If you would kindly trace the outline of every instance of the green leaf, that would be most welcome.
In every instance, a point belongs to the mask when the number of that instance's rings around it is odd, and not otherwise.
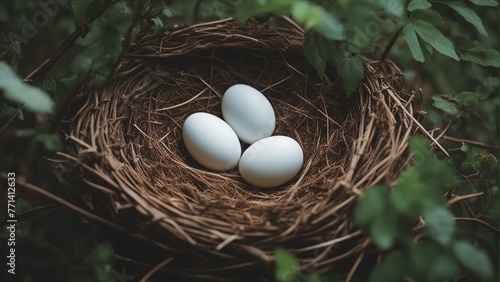
[[[387,199],[389,195],[390,191],[389,187],[385,186],[374,186],[367,190],[366,190],[356,206],[355,210],[353,215],[355,224],[361,227],[368,225],[382,212],[387,204]]]
[[[153,21],[154,25],[154,29],[159,30],[161,30],[163,27],[163,21],[158,17],[156,17],[151,19]]]
[[[28,210],[29,204],[28,202],[21,198],[20,198],[16,200],[15,207],[15,211],[16,215],[21,215],[25,213]]]
[[[431,9],[424,9],[420,10],[416,10],[411,13],[410,18],[412,20],[421,20],[429,23],[432,25],[436,25],[440,24],[444,22],[443,19],[439,13]]]
[[[296,21],[305,27],[306,31],[307,30],[311,29],[317,26],[323,17],[326,13],[324,9],[319,6],[314,5],[306,1],[295,1],[292,5],[291,10],[291,14],[295,21]]]
[[[320,55],[320,51],[319,49],[322,44],[321,40],[321,36],[315,31],[309,31],[305,33],[304,48],[305,56],[307,60],[316,70],[319,76],[323,78],[326,68],[326,62]]]
[[[458,61],[460,60],[456,52],[452,42],[447,38],[438,30],[434,26],[427,22],[420,20],[410,20],[417,33],[423,40],[431,45],[435,49],[439,52],[454,59]]]
[[[368,282],[393,281],[402,281],[406,274],[408,269],[410,266],[408,262],[408,255],[404,252],[400,250],[396,250],[391,252],[385,256],[381,263],[374,268],[370,274]]]
[[[275,248],[275,262],[276,266],[275,275],[277,281],[288,281],[295,277],[300,269],[300,263],[298,259],[291,253],[287,250],[281,247]]]
[[[239,5],[236,6],[235,14],[237,19],[241,21],[246,21],[248,18],[262,14],[271,12],[278,13],[288,13],[295,1],[283,0],[248,0],[246,1],[241,1]]]
[[[102,11],[103,7],[103,0],[75,0],[71,2],[71,7],[73,12],[73,16],[75,21],[78,26],[83,27],[92,22],[98,14]]]
[[[344,56],[342,56],[342,51],[337,53],[341,55],[341,58],[337,55],[334,62],[336,66],[337,70],[343,81],[344,88],[348,96],[353,92],[357,90],[360,82],[363,77],[364,73],[364,60],[359,56],[347,54]]]
[[[412,0],[408,5],[407,9],[408,11],[412,11],[422,9],[428,9],[433,5],[426,0]]]
[[[423,216],[424,221],[426,222],[425,233],[427,235],[434,240],[442,245],[448,245],[452,240],[455,229],[455,223],[453,214],[443,206],[424,211]]]
[[[462,264],[471,271],[475,273],[485,280],[490,280],[493,276],[493,267],[492,263],[489,258],[484,251],[478,249],[467,241],[460,240],[462,241],[456,241],[453,245],[453,249],[456,256]]]
[[[345,26],[338,20],[329,14],[325,13],[315,28],[319,32],[327,38],[334,40],[341,40],[345,39],[346,36],[345,31]]]
[[[443,252],[434,257],[433,263],[429,267],[427,271],[427,281],[448,281],[452,281],[452,277],[456,277],[459,272],[460,274],[460,269],[455,258],[448,253]]]
[[[490,6],[494,7],[498,6],[498,4],[496,0],[469,0],[476,5],[483,6]]]
[[[451,101],[445,99],[439,96],[432,96],[432,98],[434,101],[432,105],[437,108],[442,110],[452,115],[456,116],[460,114],[460,112],[456,105],[456,104]]]
[[[425,58],[419,42],[416,34],[415,30],[411,24],[406,24],[403,28],[403,34],[407,42],[411,52],[416,61],[420,62],[424,62]]]
[[[370,235],[374,243],[379,247],[384,250],[386,250],[392,247],[400,236],[401,235],[397,212],[386,208],[383,213],[379,214],[374,220],[370,230]]]
[[[24,83],[12,70],[9,65],[3,62],[0,62],[0,90],[3,91],[5,98],[13,102],[23,104],[29,110],[41,113],[48,113],[52,111],[54,106],[54,103],[48,94],[42,90]]]
[[[453,100],[457,102],[458,104],[463,106],[466,107],[474,107],[478,106],[479,102],[478,96],[476,93],[472,92],[460,92],[453,97]]]
[[[18,112],[18,109],[8,106],[4,106],[6,107],[2,107],[0,111],[0,120],[8,120],[12,118],[13,116],[18,113],[18,118],[20,120],[24,120],[24,116],[21,110],[19,113]]]
[[[95,279],[98,281],[111,281],[110,272],[112,266],[114,262],[114,254],[113,245],[109,242],[105,242],[96,246],[85,258],[84,263],[90,266],[92,266],[95,272]]]
[[[62,143],[58,134],[38,134],[34,140],[37,141],[41,142],[44,146],[45,149],[51,151],[61,151],[63,148]]]
[[[454,10],[459,14],[468,22],[475,26],[475,27],[481,35],[487,36],[487,32],[480,17],[479,17],[475,11],[467,7],[463,2],[454,1],[452,2],[445,2],[446,6],[447,5]]]
[[[395,1],[378,0],[379,4],[384,10],[384,11],[397,18],[402,18],[405,14],[405,7],[406,1],[404,0],[393,0]]]
[[[493,49],[489,49],[482,47],[475,47],[459,53],[460,58],[464,61],[468,61],[479,64],[483,66],[488,66],[500,68],[500,54],[497,50]]]

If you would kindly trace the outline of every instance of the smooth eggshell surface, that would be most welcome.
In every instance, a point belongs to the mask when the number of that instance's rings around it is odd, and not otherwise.
[[[191,115],[185,120],[183,127],[183,137],[184,143],[190,155],[199,163],[206,168],[217,171],[225,171],[235,167],[238,163],[241,153],[241,146],[237,136],[230,126],[219,117],[206,113],[199,112]]]
[[[260,188],[271,188],[279,186],[290,180],[298,173],[302,166],[303,162],[303,152],[301,146],[292,138],[284,136],[272,136],[260,140],[254,143],[248,148],[244,152],[239,162],[239,170],[240,174],[247,183]]]
[[[276,119],[273,108],[268,100],[262,93],[250,86],[242,84],[236,84],[227,89],[222,99],[222,114],[225,121],[233,128],[240,140],[250,145],[260,139],[271,136],[275,128]]]

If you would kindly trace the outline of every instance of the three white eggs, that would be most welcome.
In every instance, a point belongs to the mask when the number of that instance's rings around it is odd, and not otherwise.
[[[185,120],[183,127],[183,140],[190,155],[200,164],[209,169],[217,171],[226,171],[238,166],[240,174],[247,183],[260,188],[270,188],[277,187],[291,180],[301,169],[303,162],[303,152],[301,147],[294,139],[284,136],[271,136],[275,128],[276,118],[272,105],[262,93],[250,86],[242,84],[236,84],[227,89],[223,96],[221,107],[224,120],[212,114],[201,112],[194,113]],[[241,146],[240,141],[250,145],[241,156]]]

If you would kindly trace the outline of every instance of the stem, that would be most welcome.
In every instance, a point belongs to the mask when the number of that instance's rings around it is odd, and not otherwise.
[[[476,222],[482,225],[499,234],[500,234],[500,230],[486,222],[482,220],[475,218],[460,217],[456,217],[455,220],[458,221],[471,221]]]
[[[464,143],[478,147],[486,148],[491,149],[500,150],[500,146],[498,145],[485,144],[480,142],[471,140],[455,138],[450,136],[445,135],[441,137],[443,138],[441,139],[445,140],[458,143]]]
[[[398,29],[387,46],[386,46],[382,55],[379,60],[380,64],[382,64],[385,60],[389,53],[395,43],[395,42],[399,36],[399,34],[400,30]]]
[[[447,205],[450,206],[460,201],[461,201],[472,198],[480,196],[484,194],[484,192],[478,192],[480,193],[476,193],[460,196],[456,196],[454,197],[448,201]]]
[[[24,78],[24,81],[32,81],[38,77],[41,74],[49,70],[62,56],[73,44],[82,34],[82,29],[78,26],[75,31],[72,33],[52,56],[46,60],[30,74]]]
[[[24,108],[24,104],[22,107],[20,107],[8,121],[4,127],[0,130],[0,136],[7,128],[19,114],[22,110]]]

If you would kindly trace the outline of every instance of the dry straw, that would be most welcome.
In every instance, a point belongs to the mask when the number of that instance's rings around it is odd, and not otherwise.
[[[242,273],[266,276],[271,272],[275,246],[287,247],[299,258],[303,272],[325,273],[350,257],[353,272],[368,246],[368,240],[352,225],[351,216],[354,205],[364,190],[378,183],[394,183],[411,158],[408,148],[408,138],[420,126],[413,117],[412,96],[405,92],[401,71],[391,62],[370,62],[365,65],[365,76],[360,85],[358,93],[347,99],[343,93],[341,82],[333,73],[320,79],[305,59],[303,49],[303,32],[295,27],[282,28],[225,20],[179,28],[160,35],[144,35],[125,55],[113,79],[104,88],[82,92],[79,107],[73,108],[67,139],[77,154],[60,154],[78,164],[71,174],[80,184],[80,191],[94,211],[165,250],[165,261],[156,270],[202,278],[240,278]],[[291,136],[299,142],[304,150],[304,165],[298,175],[285,186],[272,190],[258,190],[244,183],[236,170],[221,173],[209,171],[201,167],[188,155],[182,141],[182,123],[190,113],[202,111],[220,116],[221,96],[228,87],[237,83],[249,84],[259,90],[269,99],[275,110],[277,118],[275,134]]]

